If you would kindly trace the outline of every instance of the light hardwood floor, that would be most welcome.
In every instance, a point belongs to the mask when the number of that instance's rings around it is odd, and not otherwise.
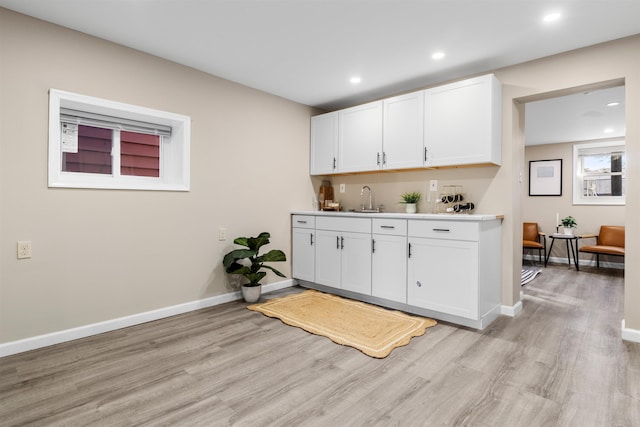
[[[515,318],[501,317],[483,332],[441,323],[382,360],[369,358],[355,349],[341,346],[246,309],[244,303],[236,302],[0,359],[0,425],[119,426],[148,425],[187,426],[348,426],[371,425],[430,426],[640,426],[640,344],[620,340],[623,297],[622,271],[587,268],[578,272],[565,265],[550,265],[532,282],[524,287],[524,310]],[[301,289],[291,288],[267,296],[280,296]]]

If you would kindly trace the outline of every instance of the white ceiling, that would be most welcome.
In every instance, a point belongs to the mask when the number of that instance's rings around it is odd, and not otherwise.
[[[525,145],[533,145],[570,142],[619,137],[624,137],[626,129],[625,122],[625,99],[624,86],[613,88],[581,92],[576,94],[539,101],[525,103]]]
[[[410,90],[640,33],[640,0],[259,0],[0,0],[0,6],[162,57],[175,62],[307,105],[332,110]],[[561,19],[546,24],[541,18],[551,12],[561,12]],[[430,57],[436,51],[443,51],[446,57],[436,61]],[[361,76],[361,83],[354,85],[348,81],[354,75]]]

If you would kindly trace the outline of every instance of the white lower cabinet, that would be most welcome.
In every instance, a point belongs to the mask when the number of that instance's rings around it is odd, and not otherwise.
[[[481,329],[500,316],[501,262],[501,220],[479,216],[477,221],[472,214],[458,220],[445,219],[441,216],[417,219],[389,218],[338,217],[315,212],[315,278],[303,273],[311,270],[309,259],[311,253],[305,245],[310,237],[302,231],[293,229],[293,261],[294,277],[305,280],[304,285],[350,297],[417,314]]]
[[[391,220],[373,219],[372,249],[372,276],[371,295],[388,300],[407,304],[407,288],[406,284],[407,270],[407,239],[406,234],[407,220]]]
[[[323,285],[368,295],[371,295],[371,221],[367,219],[345,218],[329,218],[323,217],[317,226],[325,228],[316,230],[317,239],[316,254],[316,283]]]
[[[292,276],[295,278],[313,282],[315,279],[315,249],[314,234],[315,230],[311,229],[297,228],[292,228],[292,249],[293,253],[292,264]]]
[[[411,237],[409,243],[407,301],[409,305],[472,319],[477,318],[478,267],[478,243],[474,242]]]
[[[315,279],[315,216],[309,215],[292,215],[292,277],[298,279],[313,282]]]

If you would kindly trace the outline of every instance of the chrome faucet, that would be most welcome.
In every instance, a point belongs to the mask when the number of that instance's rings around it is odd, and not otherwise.
[[[373,192],[369,186],[366,185],[362,187],[361,192],[361,196],[365,195],[364,194],[365,189],[369,191],[369,201],[368,208],[366,208],[366,209],[371,210],[373,210]],[[365,208],[364,209],[364,204],[363,207],[363,211]]]

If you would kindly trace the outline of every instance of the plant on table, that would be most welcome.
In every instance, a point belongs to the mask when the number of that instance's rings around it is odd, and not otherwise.
[[[575,219],[571,216],[567,216],[567,217],[561,219],[561,225],[565,228],[575,228],[577,227],[577,223]]]

